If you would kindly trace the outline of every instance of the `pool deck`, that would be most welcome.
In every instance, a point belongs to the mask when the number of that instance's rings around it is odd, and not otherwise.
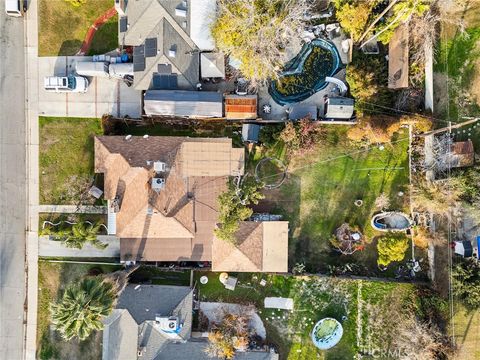
[[[275,121],[283,120],[287,120],[288,116],[286,110],[290,107],[297,104],[314,105],[319,109],[319,114],[323,114],[324,108],[324,95],[332,95],[332,91],[336,86],[335,84],[329,83],[326,88],[314,94],[305,100],[294,104],[282,105],[277,104],[272,98],[268,92],[268,87],[261,87],[258,89],[259,103],[259,115],[262,119]],[[334,77],[339,79],[345,81],[346,72],[345,69],[341,69]],[[266,104],[271,105],[272,110],[270,114],[266,114],[262,113],[262,107]]]

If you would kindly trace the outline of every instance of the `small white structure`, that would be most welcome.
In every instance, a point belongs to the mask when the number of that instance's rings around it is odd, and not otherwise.
[[[225,79],[225,59],[223,53],[216,53],[212,52],[210,53],[203,53],[200,55],[201,73],[201,78],[218,78]]]
[[[264,300],[264,307],[267,308],[272,308],[279,309],[288,310],[292,311],[294,308],[294,302],[292,298],[274,297],[266,297]]]
[[[217,8],[217,4],[216,0],[204,0],[200,1],[190,1],[189,4],[190,8],[189,9],[191,15],[190,20],[190,37],[200,50],[207,51],[211,51],[215,49],[215,44],[210,31],[211,26],[215,19]]]

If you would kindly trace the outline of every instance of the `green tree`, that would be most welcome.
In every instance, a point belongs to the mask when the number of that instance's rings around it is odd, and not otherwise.
[[[334,3],[336,10],[336,17],[340,24],[343,30],[350,34],[354,42],[358,41],[366,27],[369,18],[373,8],[378,1],[374,0],[370,1],[361,1],[339,0],[335,0]]]
[[[468,307],[472,309],[476,309],[480,307],[480,265],[475,261],[471,259],[465,259],[458,263],[453,267],[452,274],[452,290],[454,295],[459,299]]]
[[[390,41],[396,28],[403,23],[406,23],[413,16],[422,16],[430,7],[430,1],[418,0],[403,0],[405,1],[400,1],[392,7],[390,13],[385,22],[381,23],[376,29],[377,39],[384,44],[388,44]]]
[[[258,183],[253,176],[246,175],[241,181],[238,188],[230,178],[227,190],[218,196],[219,211],[219,222],[218,227],[214,230],[215,234],[218,238],[235,244],[235,234],[239,228],[239,222],[248,219],[252,214],[252,209],[248,207],[253,204],[258,204],[259,200],[264,198],[264,195],[259,192],[260,188],[264,185]]]
[[[102,319],[110,314],[113,308],[114,302],[117,294],[113,284],[99,277],[89,277],[68,285],[62,297],[57,303],[51,304],[50,311],[53,324],[64,340],[70,340],[77,337],[80,340],[84,340],[95,330],[101,330],[103,327]]]
[[[378,265],[382,266],[386,266],[394,261],[400,261],[404,259],[405,253],[408,247],[408,238],[402,233],[395,233],[391,232],[379,238],[377,245],[378,257],[377,261]]]
[[[266,82],[268,78],[277,78],[278,74],[286,60],[285,48],[299,42],[301,30],[303,26],[305,13],[310,9],[310,1],[304,0],[221,0],[218,3],[217,17],[211,28],[211,33],[218,49],[224,53],[240,61],[240,70],[243,76],[251,81],[255,85]]]

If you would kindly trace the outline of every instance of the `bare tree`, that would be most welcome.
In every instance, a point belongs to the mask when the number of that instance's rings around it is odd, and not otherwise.
[[[241,62],[240,69],[242,75],[250,81],[252,86],[263,84],[270,78],[277,78],[280,71],[287,59],[286,48],[299,47],[302,32],[304,28],[305,15],[311,8],[311,1],[305,0],[272,0],[268,1],[252,0],[219,0],[218,5],[218,15],[212,27],[212,35],[219,50]]]
[[[375,203],[375,207],[380,210],[384,210],[389,208],[390,204],[390,200],[388,196],[384,193],[382,193],[376,198]]]
[[[447,132],[446,134],[438,136],[433,136],[433,140],[430,144],[424,151],[429,152],[429,156],[425,158],[424,169],[433,171],[439,175],[445,174],[449,167],[452,161],[451,152],[451,148],[452,140]]]

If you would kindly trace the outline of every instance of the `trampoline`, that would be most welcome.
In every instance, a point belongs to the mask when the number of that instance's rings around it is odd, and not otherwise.
[[[336,319],[330,318],[324,318],[317,322],[313,329],[311,337],[313,342],[315,346],[321,350],[326,350],[331,348],[338,344],[341,339],[343,335],[343,328],[341,324]]]

